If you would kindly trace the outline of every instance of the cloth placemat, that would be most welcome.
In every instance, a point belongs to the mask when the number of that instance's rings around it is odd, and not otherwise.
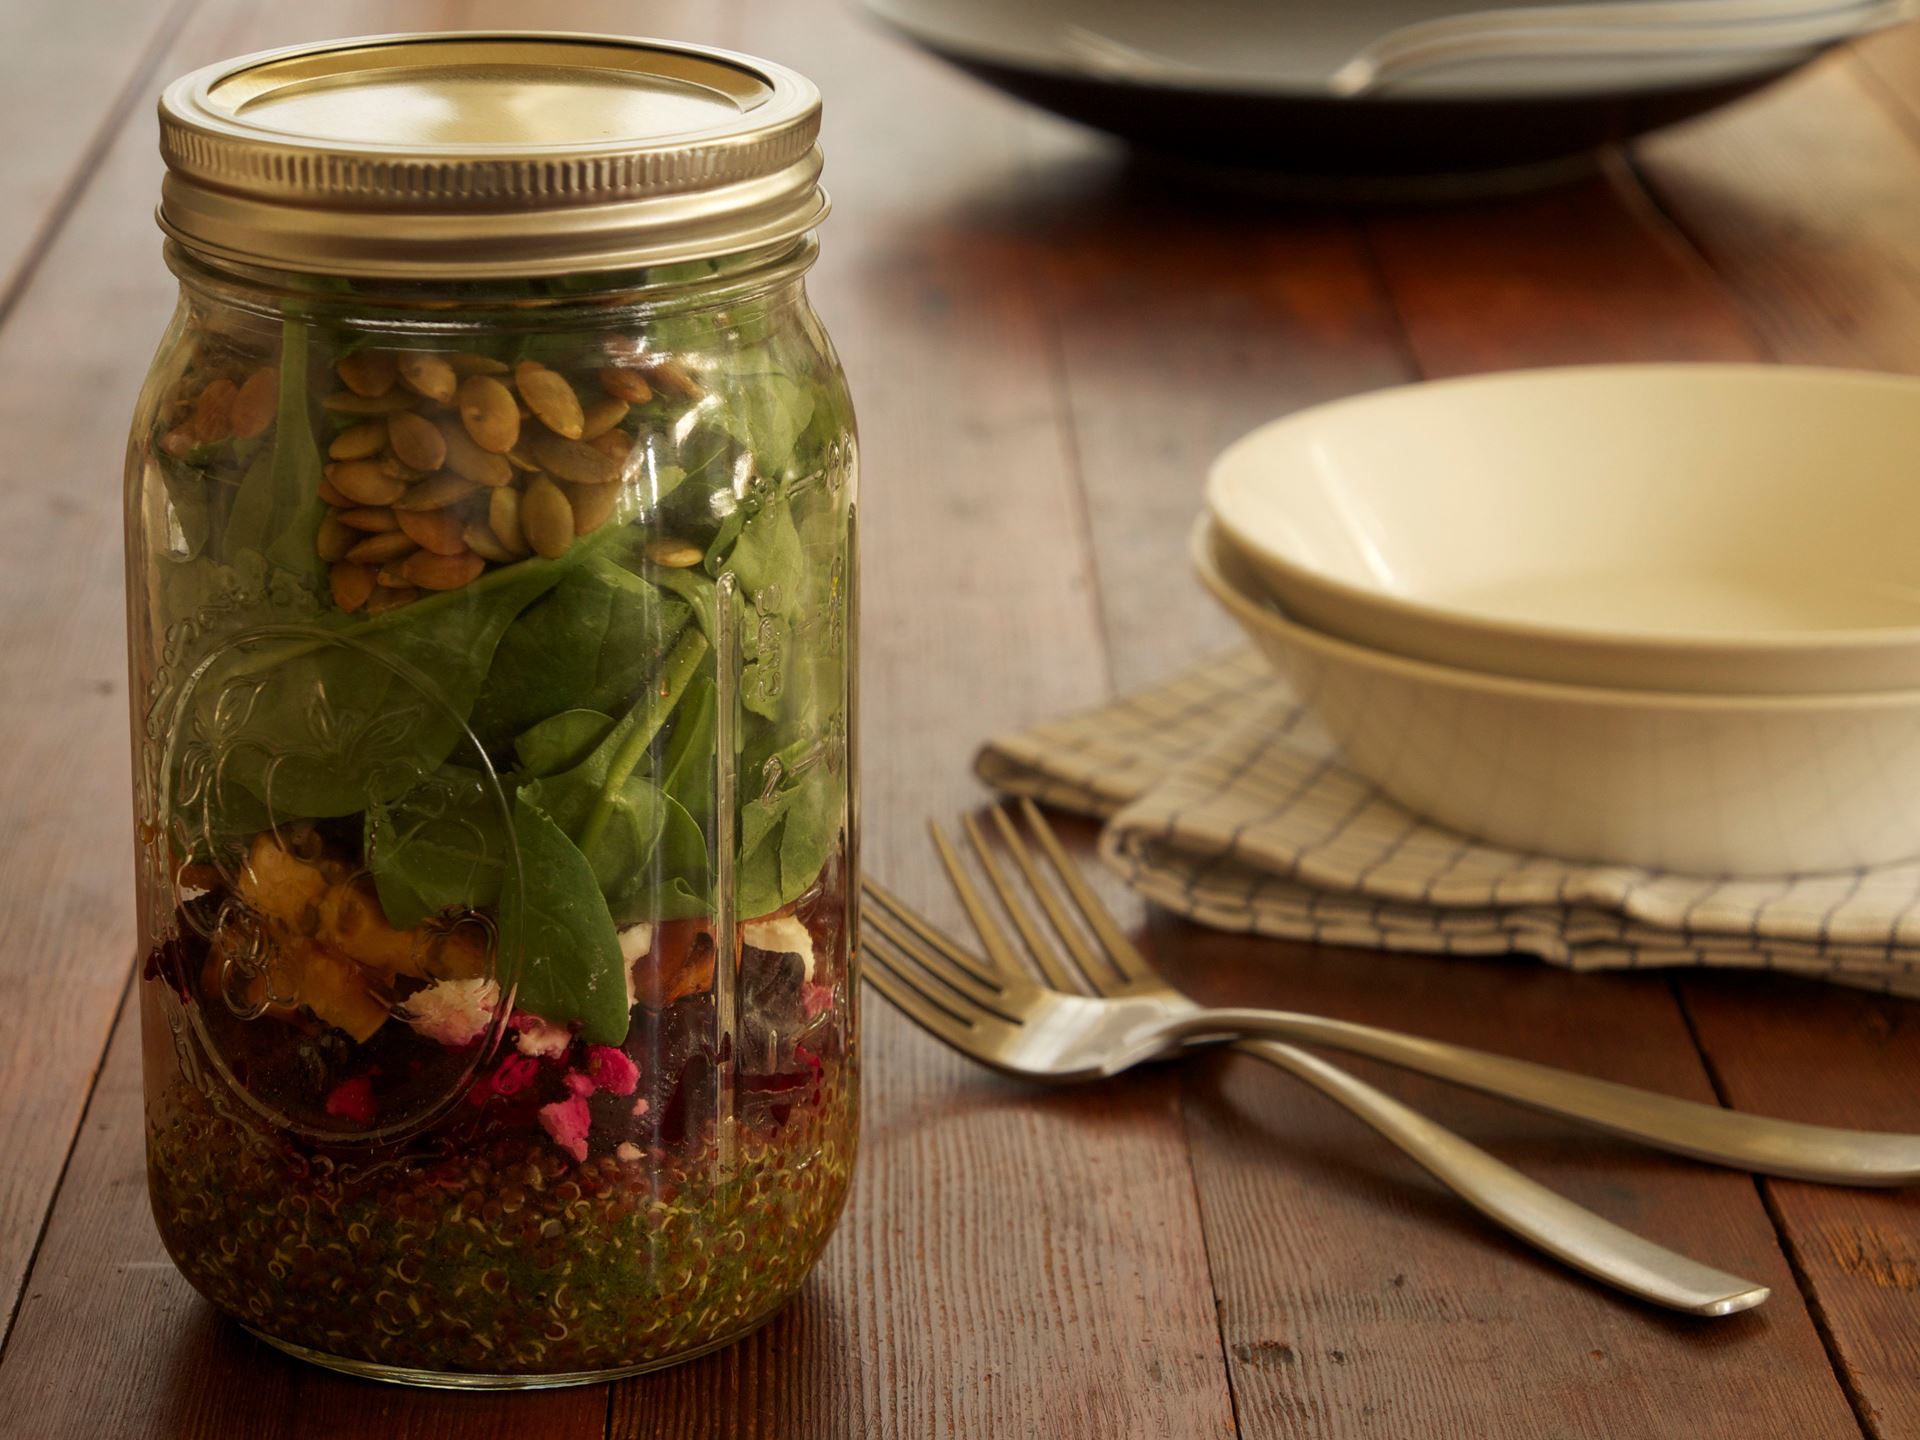
[[[1524,953],[1576,969],[1717,965],[1775,969],[1907,995],[1920,995],[1920,863],[1817,876],[1741,879],[1567,862],[1478,843],[1412,817],[1343,763],[1329,738],[1257,653],[1240,649],[1205,661],[1160,684],[1099,707],[991,741],[977,757],[978,774],[997,789],[1107,819],[1100,855],[1146,898],[1208,926],[1338,944],[1467,954]]]

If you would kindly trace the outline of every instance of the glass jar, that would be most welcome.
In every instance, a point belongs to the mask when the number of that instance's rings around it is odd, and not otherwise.
[[[162,103],[167,256],[182,296],[133,419],[126,501],[150,1195],[175,1264],[214,1304],[284,1350],[378,1378],[466,1386],[564,1383],[653,1368],[731,1342],[791,1297],[820,1254],[850,1183],[857,1107],[854,760],[855,442],[842,373],[802,288],[819,215],[816,95],[797,76],[740,56],[621,40],[460,35],[342,43],[229,62],[176,84]],[[376,144],[355,131],[376,110],[388,130]]]

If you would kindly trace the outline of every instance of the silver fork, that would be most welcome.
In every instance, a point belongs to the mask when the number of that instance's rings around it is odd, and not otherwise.
[[[875,881],[865,881],[864,977],[911,1020],[952,1047],[1007,1073],[1054,1081],[1093,1078],[1185,1047],[1188,1035],[1141,1050],[1130,1024],[1120,1024],[1117,1057],[1100,1060],[1085,1052],[1089,1030],[1105,1031],[1113,1016],[1132,1020],[1171,1001],[1195,1010],[1152,971],[1078,873],[1037,810],[1026,810],[1062,882],[1106,954],[1097,958],[1002,811],[994,812],[1004,840],[1074,961],[1078,981],[1006,880],[971,817],[962,820],[985,869],[1051,989],[1023,978],[1009,938],[989,913],[943,832],[934,826],[935,844],[993,961],[972,955]],[[1347,1108],[1492,1221],[1579,1271],[1655,1304],[1701,1316],[1721,1316],[1752,1308],[1767,1299],[1769,1289],[1696,1262],[1615,1225],[1553,1192],[1375,1088],[1294,1046],[1269,1040],[1242,1040],[1234,1047],[1280,1067]]]
[[[1183,1044],[1244,1035],[1340,1049],[1494,1095],[1664,1150],[1735,1168],[1816,1182],[1894,1187],[1920,1182],[1920,1136],[1841,1129],[1745,1114],[1513,1058],[1384,1029],[1300,1012],[1248,1009],[1203,1009],[1165,983],[1126,938],[1089,888],[1032,801],[1021,801],[1024,816],[1107,956],[1097,958],[1040,878],[1037,866],[1003,811],[994,812],[1002,837],[1079,967],[1090,975],[1108,965],[1120,983],[1098,987],[1103,999],[1041,994],[1049,1023],[1020,1030],[1015,1055],[1021,1068],[1038,1066],[1061,1080],[1109,1073]],[[1008,977],[1019,974],[1007,941],[936,828],[942,856],[994,962]],[[1013,908],[1017,899],[969,816],[965,822],[987,872],[1031,948],[1044,942],[1031,914]],[[1044,971],[1059,989],[1056,971]]]

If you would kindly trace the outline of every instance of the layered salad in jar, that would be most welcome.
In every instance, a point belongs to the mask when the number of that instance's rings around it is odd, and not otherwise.
[[[849,947],[850,415],[832,358],[803,305],[763,301],[615,326],[512,326],[438,334],[417,323],[342,327],[316,307],[271,321],[195,303],[169,340],[133,442],[143,486],[129,540],[146,551],[145,590],[132,598],[148,933],[149,1173],[155,1217],[173,1258],[211,1301],[286,1348],[399,1373],[541,1377],[643,1368],[730,1340],[780,1305],[812,1265],[839,1211],[852,1162],[855,1089]]]

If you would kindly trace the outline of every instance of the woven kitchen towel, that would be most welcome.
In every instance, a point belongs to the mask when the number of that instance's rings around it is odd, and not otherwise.
[[[1340,944],[1467,954],[1522,952],[1577,969],[1697,965],[1770,968],[1920,997],[1920,863],[1845,874],[1762,879],[1686,876],[1620,866],[1571,863],[1478,843],[1414,818],[1342,763],[1334,745],[1263,661],[1251,651],[1236,651],[1193,666],[1170,681],[1103,706],[990,742],[978,757],[979,774],[996,788],[1108,819],[1100,853],[1142,896],[1209,926]]]

